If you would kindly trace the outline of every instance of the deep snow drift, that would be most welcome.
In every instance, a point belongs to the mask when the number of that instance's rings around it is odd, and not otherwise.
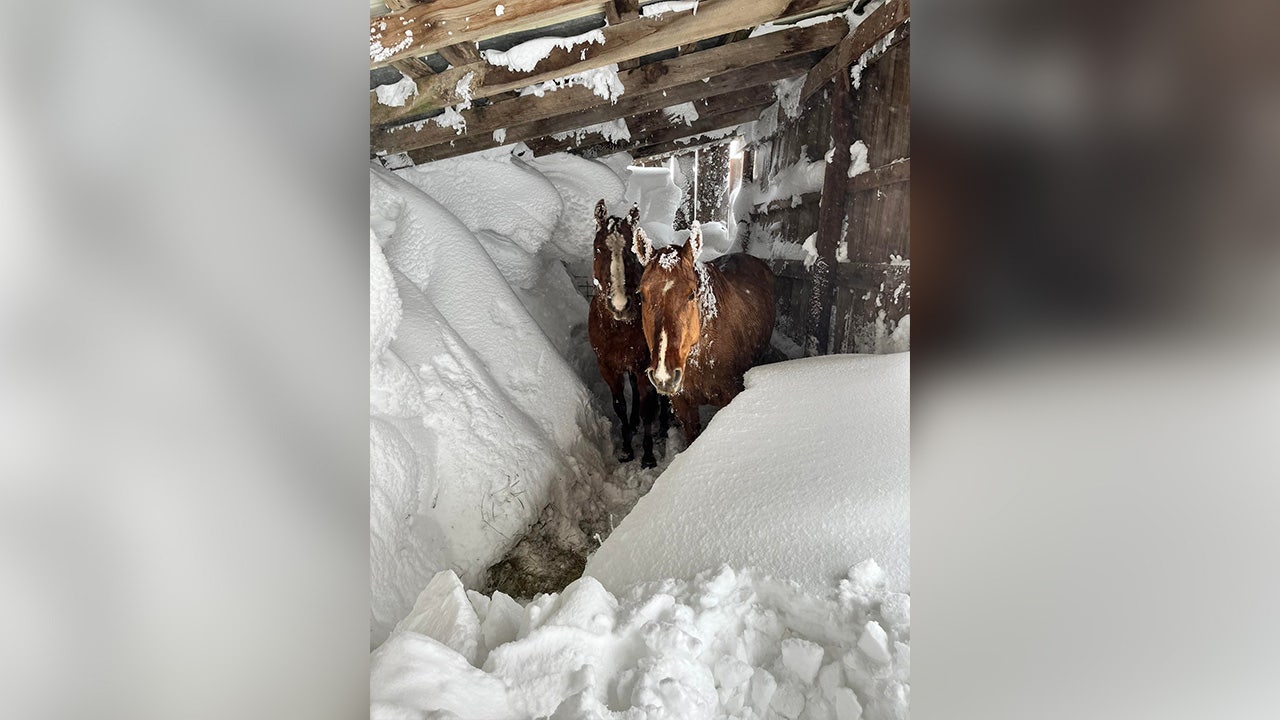
[[[665,473],[588,562],[587,572],[615,591],[641,581],[687,576],[725,562],[736,567],[750,566],[810,588],[825,588],[858,560],[872,557],[883,564],[890,590],[909,592],[909,353],[889,355],[831,355],[756,367],[745,376],[746,390],[717,414],[696,443],[673,461]]]
[[[793,361],[751,370],[747,390],[717,415],[695,445],[676,459],[588,564],[588,574],[558,594],[540,595],[525,606],[498,592],[489,597],[465,590],[452,573],[437,574],[410,614],[372,658],[372,717],[624,719],[807,718],[887,720],[907,717],[910,663],[910,610],[905,503],[908,356],[832,356]]]
[[[657,477],[683,442],[659,443],[659,468],[618,465],[612,457],[612,414],[585,333],[587,305],[566,268],[590,274],[595,202],[604,197],[614,213],[624,213],[628,156],[621,154],[604,163],[562,154],[534,158],[505,151],[472,155],[393,172],[372,169],[370,204],[370,477],[371,641],[378,645],[438,570],[453,569],[467,587],[497,586],[528,596],[545,589],[559,589],[581,574],[586,558]]]

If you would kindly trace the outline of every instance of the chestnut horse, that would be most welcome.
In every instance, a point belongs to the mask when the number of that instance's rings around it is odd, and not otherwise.
[[[692,444],[700,432],[699,406],[706,404],[725,406],[743,389],[743,376],[768,347],[774,323],[774,274],[762,260],[744,253],[730,254],[706,264],[697,261],[703,245],[699,223],[693,222],[688,241],[682,246],[655,250],[643,230],[638,230],[632,250],[645,267],[640,284],[642,324],[651,354],[647,375],[658,392],[670,397],[675,414],[683,426],[687,446]]]
[[[639,208],[634,206],[626,218],[608,216],[605,202],[602,198],[594,207],[597,227],[594,243],[593,283],[596,291],[590,304],[588,330],[590,344],[596,355],[599,369],[611,392],[615,411],[620,421],[623,447],[619,458],[624,461],[633,460],[632,440],[637,426],[643,418],[643,446],[642,467],[649,468],[657,465],[653,450],[653,425],[657,415],[658,399],[648,382],[637,382],[649,364],[649,352],[641,326],[638,287],[643,268],[629,248],[639,227]],[[632,388],[632,405],[629,415],[624,390],[628,377]]]

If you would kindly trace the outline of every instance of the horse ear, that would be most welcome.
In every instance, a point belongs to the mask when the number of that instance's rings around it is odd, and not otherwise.
[[[598,226],[602,226],[607,217],[607,210],[605,201],[602,197],[595,205],[594,215]]]
[[[639,210],[638,203],[634,203],[629,212],[628,217],[631,225],[638,227],[639,225]]]
[[[690,227],[690,234],[685,246],[689,250],[690,258],[696,261],[702,252],[703,244],[703,239],[699,222],[695,220]]]
[[[632,245],[633,252],[638,258],[642,265],[647,265],[652,258],[654,253],[651,240],[642,228],[637,225],[635,229],[635,233]]]

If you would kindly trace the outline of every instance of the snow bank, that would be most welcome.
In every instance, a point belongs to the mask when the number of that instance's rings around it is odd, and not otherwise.
[[[909,353],[877,356],[839,355],[802,359],[754,368],[746,375],[746,390],[717,414],[693,446],[681,453],[588,562],[586,572],[615,592],[639,582],[672,577],[685,578],[723,563],[754,567],[775,577],[794,581],[809,589],[826,588],[858,561],[872,557],[883,563],[889,590],[907,592],[909,581]]]
[[[625,184],[608,166],[567,153],[557,153],[526,160],[527,166],[535,170],[551,183],[561,197],[563,212],[550,238],[564,260],[591,262],[595,232],[594,207],[597,201],[604,199],[611,214],[622,216],[629,204],[625,202]]]
[[[592,577],[583,577],[558,594],[540,596],[524,608],[498,592],[491,598],[467,593],[450,577],[437,577],[401,628],[372,656],[370,689],[372,718],[445,717],[467,720],[654,718],[697,720],[716,718],[817,718],[883,720],[906,718],[909,695],[910,649],[910,597],[887,590],[877,564],[864,561],[812,592],[750,571],[736,572],[727,567],[685,581],[663,580],[613,595]]]
[[[675,239],[673,229],[675,214],[685,193],[674,181],[675,163],[674,158],[668,167],[656,167],[630,166],[626,192],[627,203],[638,203],[640,210],[641,225],[657,247],[664,247],[673,243]]]
[[[703,248],[699,256],[700,260],[706,262],[739,250],[734,243],[734,239],[728,231],[727,224],[717,221],[700,224],[703,241]],[[688,239],[690,231],[686,229],[674,232],[674,244],[681,245]]]
[[[372,592],[371,631],[375,645],[405,613],[436,571],[451,569],[470,585],[478,582],[486,569],[503,556],[553,499],[563,500],[571,487],[603,472],[601,418],[590,408],[587,390],[518,297],[488,251],[499,242],[518,251],[542,243],[559,219],[560,197],[546,180],[522,182],[518,191],[527,195],[484,218],[491,228],[507,227],[521,242],[490,230],[474,232],[440,203],[406,180],[374,167],[371,173],[370,555]],[[466,178],[435,175],[435,169],[403,172],[440,196],[449,197]],[[523,213],[545,230],[532,231],[507,217],[544,204],[549,215]],[[548,190],[553,201],[528,196],[540,189]]]

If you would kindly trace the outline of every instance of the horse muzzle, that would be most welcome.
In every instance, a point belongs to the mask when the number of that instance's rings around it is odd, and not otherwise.
[[[681,369],[675,369],[672,373],[670,377],[663,381],[656,378],[652,369],[648,369],[646,373],[651,383],[660,394],[669,396],[678,394],[682,388],[682,384],[683,374]]]

